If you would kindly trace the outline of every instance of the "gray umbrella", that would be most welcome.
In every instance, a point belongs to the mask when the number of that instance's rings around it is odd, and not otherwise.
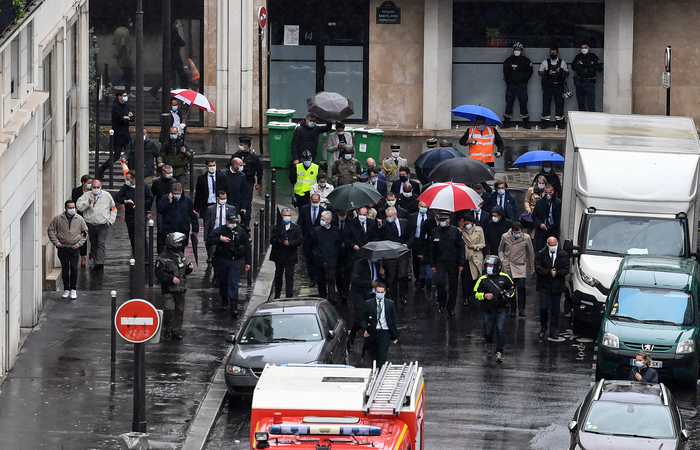
[[[408,248],[399,243],[386,240],[376,241],[367,243],[356,252],[356,256],[366,258],[375,261],[383,259],[395,259],[408,252]]]
[[[309,112],[314,114],[322,120],[331,121],[340,121],[345,119],[354,114],[353,102],[340,94],[333,92],[328,92],[322,91],[307,99],[307,107]]]

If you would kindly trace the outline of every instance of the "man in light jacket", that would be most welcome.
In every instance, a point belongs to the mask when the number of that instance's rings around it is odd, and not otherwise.
[[[526,301],[526,287],[527,265],[529,265],[531,275],[534,275],[534,251],[531,239],[529,234],[523,232],[521,224],[515,221],[511,226],[510,230],[502,235],[498,251],[499,258],[501,259],[504,271],[512,278],[517,290],[517,307],[519,316],[524,318],[525,314],[524,310]],[[515,300],[512,296],[510,299],[510,316],[514,318],[516,306]]]
[[[344,145],[348,145],[354,148],[353,135],[350,133],[345,133],[345,125],[341,122],[336,122],[336,131],[328,135],[326,146],[328,169],[332,168],[335,161],[339,159],[341,150],[343,149]]]
[[[75,203],[71,200],[65,201],[65,209],[64,213],[55,216],[48,227],[47,232],[50,241],[57,249],[59,259],[61,263],[62,271],[62,278],[64,289],[63,298],[77,299],[77,290],[76,290],[78,271],[78,262],[80,258],[80,247],[86,242],[88,230],[86,222],[81,216],[76,214],[76,210]]]
[[[109,227],[114,224],[117,216],[117,210],[116,205],[111,195],[106,191],[102,191],[100,180],[94,179],[92,185],[92,190],[82,195],[76,203],[77,209],[83,213],[83,217],[87,223],[90,242],[90,258],[95,260],[94,271],[103,271],[105,258],[105,244]]]

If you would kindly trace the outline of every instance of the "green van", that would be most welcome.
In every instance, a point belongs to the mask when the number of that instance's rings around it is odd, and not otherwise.
[[[596,370],[596,378],[627,379],[637,352],[644,351],[650,353],[653,361],[651,365],[658,373],[660,378],[684,381],[694,387],[698,378],[698,339],[699,329],[698,296],[699,292],[698,279],[699,266],[697,261],[685,258],[635,255],[622,258],[608,295],[603,320],[599,334]]]

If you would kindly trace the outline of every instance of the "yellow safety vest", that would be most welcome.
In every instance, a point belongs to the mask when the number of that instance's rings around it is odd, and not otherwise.
[[[476,143],[469,145],[469,157],[473,159],[479,160],[485,163],[494,162],[494,153],[495,133],[492,127],[486,126],[482,134],[474,127],[469,128],[469,135]]]
[[[294,191],[296,195],[302,196],[309,192],[312,186],[316,181],[318,174],[318,165],[314,163],[311,164],[308,169],[304,167],[303,163],[296,164],[297,177],[297,181],[294,186]]]

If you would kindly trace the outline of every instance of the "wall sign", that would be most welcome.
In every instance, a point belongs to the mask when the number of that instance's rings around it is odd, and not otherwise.
[[[385,1],[377,8],[376,13],[376,24],[401,24],[401,11],[399,7],[392,1]]]

